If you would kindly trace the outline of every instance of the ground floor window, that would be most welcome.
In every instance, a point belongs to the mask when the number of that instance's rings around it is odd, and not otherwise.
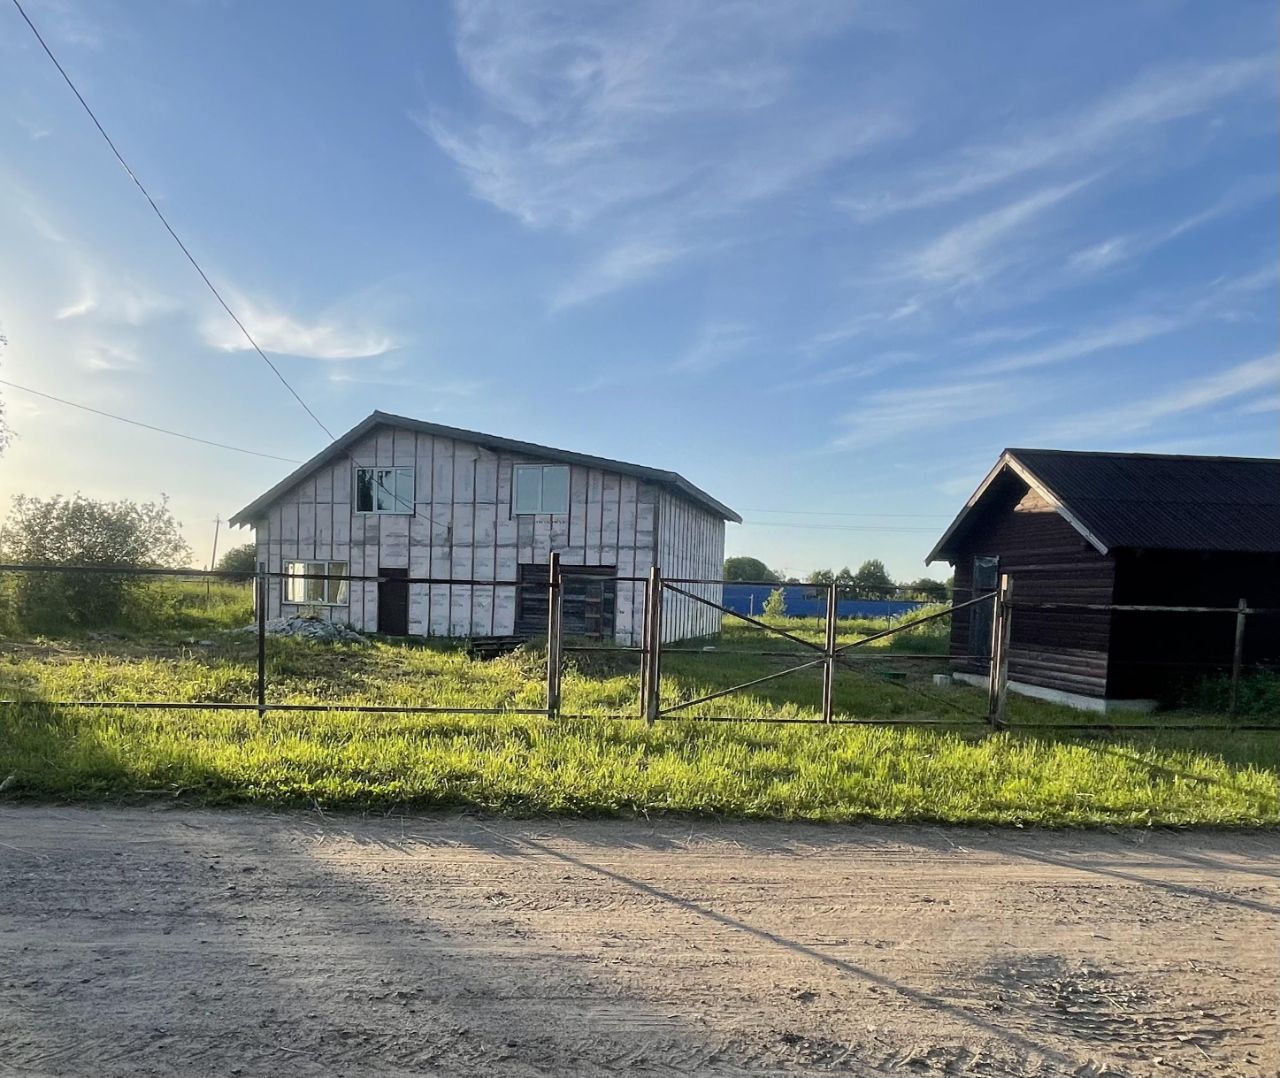
[[[312,603],[328,605],[348,605],[349,581],[331,578],[348,575],[348,563],[335,561],[328,562],[293,561],[285,563],[286,583],[286,603]],[[327,575],[331,579],[323,579]]]

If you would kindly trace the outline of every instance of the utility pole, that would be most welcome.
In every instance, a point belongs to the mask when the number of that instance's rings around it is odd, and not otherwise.
[[[215,516],[215,526],[210,563],[208,568],[211,572],[216,566],[216,559],[220,525],[220,514]],[[211,578],[206,577],[206,604],[208,605],[211,595]]]

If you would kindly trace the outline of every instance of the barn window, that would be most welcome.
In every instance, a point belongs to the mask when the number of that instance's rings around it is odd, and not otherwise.
[[[358,467],[356,471],[356,513],[410,514],[414,513],[414,469],[410,467]]]
[[[348,605],[349,581],[325,578],[348,575],[348,562],[314,562],[292,561],[285,564],[286,582],[286,602],[328,605]]]
[[[514,469],[514,483],[513,512],[518,515],[539,514],[566,514],[569,510],[569,468],[564,466],[517,465]]]

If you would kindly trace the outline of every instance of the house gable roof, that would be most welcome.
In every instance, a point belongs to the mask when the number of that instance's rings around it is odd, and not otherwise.
[[[675,472],[653,468],[404,417],[376,411],[234,515],[229,522],[235,526],[251,525],[264,509],[319,467],[345,455],[351,447],[375,428],[386,425],[479,445],[495,451],[506,451],[543,460],[602,469],[655,483],[696,503],[725,520],[741,524],[742,517]]]
[[[1280,552],[1280,463],[1278,459],[1068,451],[1007,448],[926,559],[926,564],[948,556],[973,524],[976,510],[998,477],[1012,471],[1047,501],[1101,553],[1134,548],[1171,550],[1258,553]]]

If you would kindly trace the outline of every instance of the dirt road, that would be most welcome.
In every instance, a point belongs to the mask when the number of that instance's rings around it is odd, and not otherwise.
[[[457,816],[374,820],[221,811],[72,809],[0,806],[0,1073],[28,1075],[477,1075],[850,1073],[860,1075],[1275,1075],[1278,1066],[1277,985],[1280,835],[1066,834],[925,828],[610,822],[515,822]]]

